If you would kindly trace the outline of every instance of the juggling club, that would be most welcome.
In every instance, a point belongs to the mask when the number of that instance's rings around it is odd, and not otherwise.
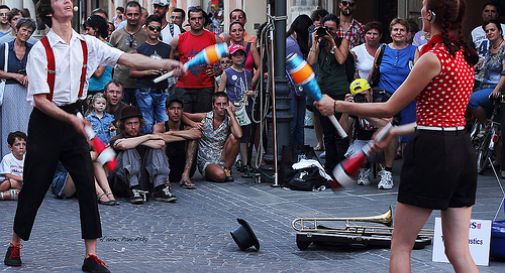
[[[97,153],[97,160],[100,164],[105,165],[108,170],[112,171],[116,168],[117,164],[116,154],[111,147],[107,147],[105,143],[98,137],[92,127],[86,124],[84,127],[87,136],[90,141],[94,151]],[[78,118],[84,119],[83,115],[79,111],[77,114]]]
[[[201,51],[190,60],[183,65],[183,72],[185,73],[193,67],[201,65],[210,65],[215,63],[219,61],[223,56],[228,55],[228,48],[226,43],[218,43],[220,44],[215,44],[207,47]],[[173,75],[173,71],[171,71],[158,77],[153,80],[154,83],[157,83],[170,77]]]
[[[355,184],[360,169],[366,162],[367,158],[369,158],[371,154],[371,149],[373,144],[381,142],[389,133],[392,127],[391,122],[385,126],[379,131],[374,139],[369,141],[361,150],[360,152],[356,153],[348,158],[344,160],[335,167],[333,171],[333,175],[335,179],[330,183],[330,187],[334,190],[342,187],[349,186]]]
[[[315,75],[311,67],[305,60],[295,53],[289,54],[286,59],[286,67],[291,77],[296,85],[302,86],[309,96],[316,101],[320,101],[322,98],[322,93],[315,77]],[[327,116],[336,129],[338,133],[342,138],[346,138],[347,134],[338,121],[334,115]]]

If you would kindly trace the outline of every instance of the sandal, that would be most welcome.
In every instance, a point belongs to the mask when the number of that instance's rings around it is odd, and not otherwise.
[[[121,204],[114,198],[114,197],[112,193],[113,192],[106,192],[108,193],[104,193],[109,197],[109,196],[113,196],[114,199],[109,198],[109,202],[113,204],[112,205],[116,206]]]
[[[113,200],[103,201],[101,199],[105,194],[105,196],[108,194],[104,193],[98,196],[98,203],[102,205],[110,206],[114,206],[115,205]]]

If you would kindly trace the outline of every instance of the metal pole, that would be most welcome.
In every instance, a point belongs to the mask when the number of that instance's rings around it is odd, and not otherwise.
[[[277,168],[277,164],[279,160],[280,148],[289,144],[290,134],[289,136],[290,123],[292,116],[289,110],[290,104],[288,83],[285,74],[286,69],[285,65],[286,53],[286,0],[275,1],[275,15],[274,54],[274,63],[273,67],[275,84],[272,94],[273,98],[272,108],[272,114],[267,117],[272,125],[272,135],[268,138],[269,142],[267,153],[265,156],[265,162],[272,162],[274,166],[275,177],[273,186],[279,186],[277,177],[278,175]]]

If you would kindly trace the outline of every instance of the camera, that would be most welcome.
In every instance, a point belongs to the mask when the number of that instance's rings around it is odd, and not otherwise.
[[[364,94],[355,94],[353,97],[354,102],[359,103],[367,102],[366,101],[366,99]]]
[[[328,35],[327,28],[323,26],[321,27],[320,27],[316,30],[316,34],[318,37],[322,37],[323,36]]]

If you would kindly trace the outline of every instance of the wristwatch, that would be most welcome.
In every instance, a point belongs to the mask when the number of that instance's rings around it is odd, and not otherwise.
[[[330,51],[331,54],[335,54],[337,47],[335,44]]]

